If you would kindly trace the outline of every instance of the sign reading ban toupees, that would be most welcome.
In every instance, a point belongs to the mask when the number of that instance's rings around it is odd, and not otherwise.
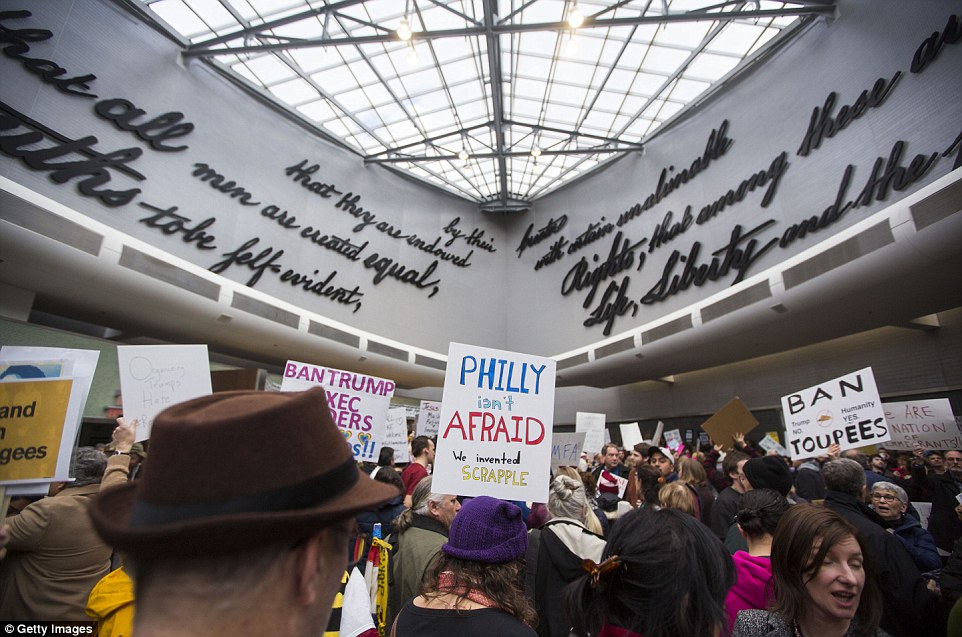
[[[781,398],[786,429],[787,446],[793,460],[824,455],[832,444],[839,444],[841,451],[885,442],[891,439],[871,368],[865,368],[791,394]]]
[[[546,358],[455,343],[450,343],[441,410],[433,488],[434,492],[473,496],[484,495],[510,500],[546,502],[551,459],[555,377],[555,360]]]

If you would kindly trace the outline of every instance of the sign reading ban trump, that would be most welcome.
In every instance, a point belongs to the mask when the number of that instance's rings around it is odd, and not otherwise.
[[[356,461],[376,462],[384,440],[388,413],[395,386],[393,381],[348,371],[323,367],[289,360],[285,367],[281,387],[281,391],[303,391],[319,385],[325,389],[328,406],[332,417],[351,449]]]
[[[472,496],[485,495],[510,500],[546,502],[551,459],[556,362],[552,359],[455,343],[449,346],[436,455],[433,488],[434,492]]]

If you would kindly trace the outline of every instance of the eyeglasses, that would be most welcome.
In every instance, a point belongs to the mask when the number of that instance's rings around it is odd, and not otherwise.
[[[895,501],[900,501],[898,497],[894,495],[888,494],[877,493],[873,493],[871,497],[874,500],[879,500],[888,502]]]

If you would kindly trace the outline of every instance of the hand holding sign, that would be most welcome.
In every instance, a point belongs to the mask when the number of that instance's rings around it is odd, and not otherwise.
[[[122,453],[126,453],[130,451],[135,440],[137,425],[135,418],[128,423],[125,418],[117,418],[117,426],[112,433],[112,441],[114,449]]]

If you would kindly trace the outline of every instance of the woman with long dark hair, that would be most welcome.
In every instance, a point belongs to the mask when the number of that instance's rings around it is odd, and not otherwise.
[[[527,546],[527,530],[518,506],[485,495],[466,501],[452,523],[448,542],[444,544],[422,579],[419,596],[403,607],[390,633],[395,637],[536,637],[533,627],[537,621],[537,616],[523,589],[524,557]]]
[[[887,633],[877,628],[881,615],[881,599],[870,558],[855,527],[835,512],[821,505],[801,504],[791,507],[781,518],[773,539],[771,560],[774,580],[774,601],[769,611],[749,610],[739,612],[732,637],[886,637]]]
[[[565,589],[562,601],[573,624],[573,633],[580,637],[715,637],[724,632],[726,621],[723,600],[734,579],[732,563],[723,546],[707,527],[690,515],[674,510],[636,509],[621,517],[613,527],[600,563],[586,562],[586,574]]]

